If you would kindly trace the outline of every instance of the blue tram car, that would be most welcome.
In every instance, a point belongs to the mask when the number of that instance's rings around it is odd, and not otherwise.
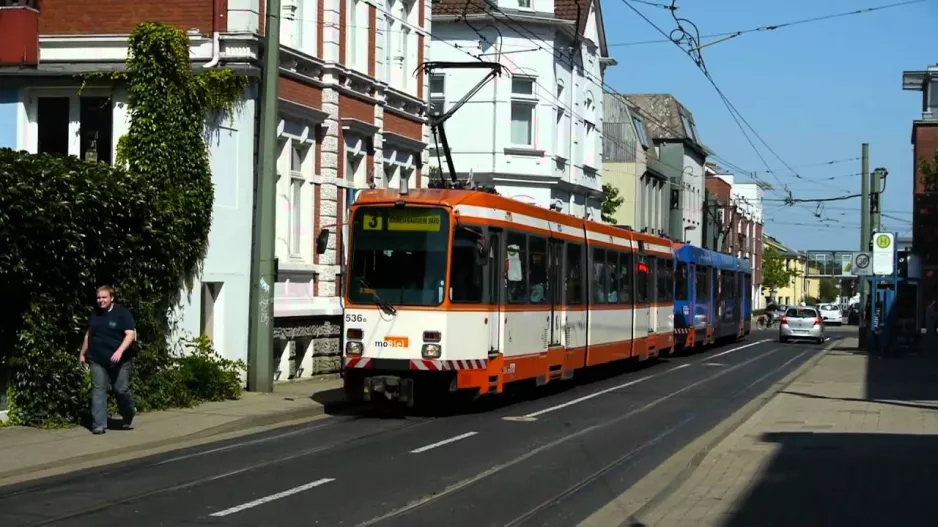
[[[740,339],[750,332],[752,309],[752,265],[748,260],[690,245],[677,245],[674,250],[675,280],[674,311],[675,350],[699,348],[710,344]]]

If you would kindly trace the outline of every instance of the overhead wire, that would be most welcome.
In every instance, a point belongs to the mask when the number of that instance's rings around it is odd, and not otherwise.
[[[844,17],[870,13],[914,4],[923,3],[929,0],[909,0],[907,1],[871,7],[786,22],[777,24],[771,24],[740,30],[702,35],[700,38],[714,38],[727,40],[751,33],[773,31],[784,28]],[[607,44],[607,47],[620,47],[672,42],[670,38],[663,40],[652,40]],[[705,46],[716,43],[716,42],[703,44]]]

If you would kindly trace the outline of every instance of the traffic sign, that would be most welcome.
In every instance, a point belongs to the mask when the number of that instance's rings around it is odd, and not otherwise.
[[[873,274],[872,269],[872,252],[854,252],[852,255],[849,272],[854,276],[869,276]]]
[[[874,275],[891,275],[894,273],[895,259],[895,236],[891,233],[878,232],[873,234],[872,269]]]

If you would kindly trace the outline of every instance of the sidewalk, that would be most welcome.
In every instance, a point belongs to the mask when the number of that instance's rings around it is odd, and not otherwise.
[[[344,400],[341,379],[333,377],[324,379],[277,383],[273,394],[245,392],[239,400],[203,404],[194,408],[142,413],[134,421],[134,431],[109,430],[104,436],[93,436],[87,429],[80,427],[57,430],[45,430],[23,427],[0,428],[0,486],[54,475],[235,437],[281,426],[286,426],[321,417],[329,407],[341,405]]]
[[[938,354],[915,354],[885,360],[856,352],[856,338],[847,338],[799,372],[774,387],[756,407],[739,411],[744,414],[720,436],[704,438],[679,452],[620,497],[592,516],[584,525],[702,526],[935,525],[938,503]]]

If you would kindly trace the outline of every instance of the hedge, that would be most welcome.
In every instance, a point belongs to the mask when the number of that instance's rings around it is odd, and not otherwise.
[[[174,327],[172,316],[186,285],[192,285],[207,250],[213,203],[213,187],[204,137],[206,117],[234,110],[247,82],[224,69],[194,76],[189,63],[189,40],[182,31],[163,24],[144,23],[131,33],[126,73],[96,78],[124,84],[128,90],[129,133],[119,140],[116,166],[85,162],[74,157],[24,153],[0,148],[0,285],[0,292],[5,300],[0,335],[0,363],[13,369],[9,392],[10,416],[16,424],[50,426],[78,423],[87,410],[88,376],[78,365],[78,351],[98,285],[113,284],[117,302],[129,308],[136,318],[140,351],[132,384],[140,411],[192,404],[239,396],[241,363],[221,359],[205,338],[171,344]]]

